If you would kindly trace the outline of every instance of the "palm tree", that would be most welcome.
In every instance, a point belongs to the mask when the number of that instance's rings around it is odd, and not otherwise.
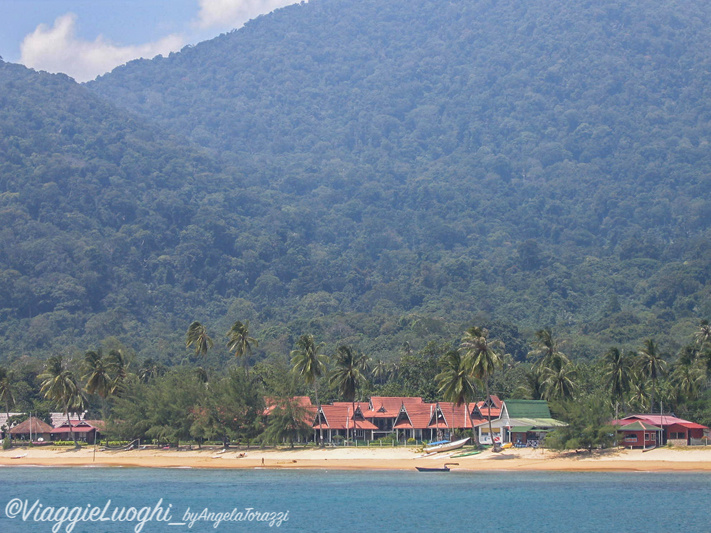
[[[326,373],[326,356],[317,352],[325,345],[322,343],[316,346],[313,335],[309,334],[304,334],[297,341],[297,348],[291,352],[291,361],[294,372],[302,376],[307,385],[312,385],[314,388],[315,400],[320,413],[321,407],[318,394],[318,380]],[[323,429],[322,424],[319,424],[320,428],[319,443],[323,447]]]
[[[228,340],[227,346],[230,351],[234,351],[237,358],[242,358],[245,368],[248,373],[248,359],[252,352],[252,345],[257,347],[259,342],[255,339],[249,336],[249,321],[245,321],[244,325],[241,321],[236,321],[227,334]]]
[[[195,356],[205,355],[211,347],[212,348],[214,343],[207,333],[207,328],[199,322],[195,321],[190,324],[190,325],[186,333],[186,348],[192,346],[195,348]]]
[[[294,441],[302,437],[306,438],[310,435],[312,428],[308,422],[310,415],[309,411],[292,398],[279,400],[275,408],[270,414],[268,418],[268,424],[263,436],[265,441],[277,444],[287,439],[292,449],[294,446]]]
[[[385,362],[380,359],[378,359],[375,365],[372,370],[372,374],[374,381],[378,383],[378,384],[382,384],[389,371],[388,366]]]
[[[521,388],[532,400],[540,400],[544,398],[545,394],[545,389],[543,371],[541,368],[535,366],[530,368],[530,370],[526,371],[524,375],[524,383]]]
[[[569,362],[565,362],[561,359],[556,359],[551,367],[546,367],[543,371],[544,378],[545,396],[547,400],[557,400],[564,401],[572,399],[577,388],[573,379],[576,373],[573,364]]]
[[[5,369],[4,367],[0,367],[0,401],[4,404],[7,417],[10,417],[9,413],[10,409],[15,403],[13,379],[13,374]]]
[[[659,352],[658,347],[652,339],[644,340],[644,347],[638,353],[638,358],[637,363],[642,375],[651,380],[651,404],[650,408],[653,413],[654,410],[654,399],[657,380],[662,376],[666,368],[667,363]]]
[[[445,401],[453,402],[453,406],[459,407],[464,403],[467,415],[473,428],[469,406],[469,402],[474,398],[476,393],[474,385],[471,378],[471,369],[467,363],[467,358],[461,356],[459,351],[455,350],[451,350],[444,355],[440,361],[440,365],[442,372],[436,376],[439,387],[439,391]]]
[[[42,381],[40,391],[46,399],[54,401],[61,407],[69,425],[70,437],[74,442],[76,447],[78,445],[72,427],[69,412],[81,413],[85,406],[85,399],[82,393],[82,389],[72,371],[65,368],[63,360],[61,356],[52,356],[47,360],[44,372],[37,377]]]
[[[615,402],[615,419],[618,419],[618,413],[619,403],[623,401],[625,396],[630,390],[632,374],[632,358],[614,346],[608,350],[603,356],[605,384],[610,391],[612,397]]]
[[[459,350],[463,351],[467,360],[466,364],[471,370],[471,375],[484,383],[487,401],[490,397],[489,386],[489,379],[502,364],[501,354],[496,351],[504,348],[503,342],[496,340],[492,341],[488,340],[488,330],[474,326],[465,333],[459,346]],[[499,447],[494,441],[491,420],[490,401],[489,406],[488,420],[489,432],[492,442],[494,451],[498,451]]]
[[[113,374],[113,380],[111,385],[110,394],[120,396],[124,390],[126,382],[130,375],[128,371],[130,364],[126,359],[122,351],[120,350],[111,350],[106,358],[108,367]]]
[[[551,329],[545,328],[536,332],[533,344],[534,349],[527,354],[530,357],[538,358],[537,365],[550,368],[557,364],[558,360],[565,362],[569,362],[567,356],[559,350],[559,343],[554,339]]]
[[[705,370],[694,346],[685,346],[681,351],[671,374],[671,381],[674,388],[675,396],[679,398],[689,399],[695,397],[698,391],[704,383],[706,376]]]
[[[649,398],[647,388],[648,383],[645,378],[645,377],[638,373],[635,373],[631,382],[629,402],[632,407],[638,407],[641,412],[646,411],[649,406]]]
[[[143,363],[140,368],[138,372],[138,377],[140,381],[146,383],[164,374],[165,372],[165,367],[161,364],[155,361],[151,358],[147,358]]]
[[[348,346],[343,345],[338,347],[335,357],[335,369],[331,375],[329,383],[339,391],[344,400],[352,402],[352,412],[355,430],[355,400],[358,389],[365,380],[364,373],[367,363],[367,357],[363,354],[357,354]],[[346,438],[348,441],[348,434]]]
[[[85,353],[84,364],[85,373],[81,379],[86,381],[86,389],[89,394],[97,394],[104,399],[110,394],[113,387],[113,381],[109,373],[107,362],[102,356],[101,349],[94,351],[88,351]]]
[[[706,345],[711,345],[711,324],[706,320],[702,320],[698,329],[694,336],[697,344],[702,348]]]

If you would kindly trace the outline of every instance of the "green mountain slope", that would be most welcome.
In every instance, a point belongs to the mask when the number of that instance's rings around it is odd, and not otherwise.
[[[36,353],[72,344],[80,349],[114,334],[146,355],[162,358],[182,357],[181,338],[190,320],[206,322],[218,339],[235,319],[250,319],[261,341],[259,356],[285,353],[299,334],[310,332],[330,343],[353,342],[372,355],[390,357],[403,341],[421,346],[431,339],[454,340],[473,319],[488,326],[521,357],[532,330],[549,325],[571,341],[570,355],[595,356],[611,344],[636,344],[653,335],[670,348],[687,339],[700,318],[711,316],[710,175],[709,58],[711,8],[699,1],[684,2],[538,1],[316,1],[282,9],[247,24],[244,28],[162,59],[132,62],[82,88],[63,77],[38,74],[10,65],[0,64],[0,184],[4,217],[0,255],[2,306],[2,348],[5,354]],[[176,139],[189,139],[201,152]]]
[[[417,308],[426,315],[461,319],[479,312],[529,328],[548,323],[610,343],[668,331],[675,324],[711,314],[708,301],[709,150],[709,57],[711,9],[701,2],[524,1],[437,2],[428,0],[354,3],[334,0],[292,6],[253,21],[242,29],[162,59],[133,62],[90,84],[92,89],[235,162],[262,187],[291,194],[316,226],[307,243],[322,246],[331,266],[345,255],[355,277],[364,272],[352,305],[367,312],[379,307],[397,313]],[[328,268],[317,288],[342,295],[343,284],[327,283]]]

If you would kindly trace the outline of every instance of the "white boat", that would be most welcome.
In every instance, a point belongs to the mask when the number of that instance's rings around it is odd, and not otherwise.
[[[454,450],[463,447],[470,439],[468,436],[467,438],[452,442],[438,443],[433,446],[427,446],[423,449],[425,453],[435,453]]]

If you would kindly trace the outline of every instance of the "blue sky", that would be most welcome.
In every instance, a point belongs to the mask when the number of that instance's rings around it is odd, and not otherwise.
[[[184,46],[206,40],[244,24],[247,20],[292,3],[296,0],[0,0],[0,55],[6,61],[23,64],[34,69],[68,74],[78,81],[87,81],[137,57],[150,57],[179,50]]]

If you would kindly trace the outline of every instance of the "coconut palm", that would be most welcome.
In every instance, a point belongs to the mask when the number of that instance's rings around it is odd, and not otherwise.
[[[707,345],[711,345],[711,325],[707,320],[703,320],[700,324],[699,328],[695,334],[695,341],[701,348]]]
[[[677,360],[671,373],[671,384],[677,398],[687,399],[695,397],[697,393],[705,381],[706,377],[705,369],[694,346],[685,346],[681,351]]]
[[[227,334],[228,340],[227,346],[230,351],[235,351],[235,356],[239,359],[241,358],[248,373],[248,359],[252,352],[252,345],[257,347],[259,342],[255,339],[249,336],[249,320],[244,323],[240,321],[236,321]]]
[[[488,339],[488,330],[477,327],[472,327],[465,333],[458,349],[462,351],[467,359],[466,365],[471,369],[471,375],[479,380],[484,384],[487,401],[490,397],[489,386],[489,379],[502,364],[502,359],[500,353],[496,350],[503,350],[504,345],[501,341]],[[498,451],[498,445],[494,442],[491,421],[490,405],[488,414],[489,424],[489,434],[492,438],[493,450]]]
[[[193,346],[195,350],[195,356],[206,355],[209,349],[213,347],[213,341],[209,336],[207,332],[207,328],[200,323],[201,322],[193,321],[190,325],[186,333],[186,348]]]
[[[378,359],[372,370],[372,374],[373,380],[379,384],[382,384],[384,380],[387,376],[389,372],[388,366],[385,362],[380,359]]]
[[[163,365],[155,361],[151,358],[147,358],[143,363],[140,368],[138,372],[138,377],[140,381],[146,383],[164,374],[166,369]]]
[[[108,367],[113,376],[113,380],[111,385],[110,394],[113,395],[121,396],[125,388],[127,379],[134,374],[129,374],[129,363],[121,350],[111,350],[106,357]]]
[[[337,389],[345,401],[350,401],[352,404],[352,413],[355,427],[355,400],[358,389],[365,380],[364,372],[367,366],[367,357],[363,354],[356,354],[349,346],[343,345],[338,347],[335,356],[335,367],[329,379],[330,385]]]
[[[525,395],[534,400],[540,400],[544,398],[545,394],[545,389],[543,371],[541,368],[534,366],[524,373],[524,382],[521,388]]]
[[[630,391],[632,374],[633,372],[632,358],[629,353],[626,354],[614,346],[606,352],[603,357],[605,385],[609,390],[615,405],[615,417],[617,420],[619,404],[623,401],[626,394]]]
[[[570,362],[567,357],[559,348],[559,344],[554,338],[552,331],[547,328],[536,331],[535,338],[532,344],[534,349],[528,353],[528,357],[536,358],[539,366],[551,368],[556,365],[558,360],[565,362]],[[559,367],[563,367],[560,363]]]
[[[476,392],[471,375],[471,368],[467,365],[468,361],[466,357],[462,357],[459,351],[453,350],[446,353],[440,361],[440,366],[442,370],[436,377],[440,393],[445,401],[453,402],[453,405],[458,407],[464,404],[471,425],[471,413],[469,409],[469,402],[474,399]]]
[[[654,411],[654,401],[656,385],[659,378],[664,374],[667,364],[659,352],[658,347],[652,339],[648,339],[644,341],[644,346],[638,353],[637,365],[643,376],[651,380],[651,393],[650,410]]]
[[[304,334],[298,340],[296,344],[297,348],[291,352],[291,356],[292,370],[303,378],[307,385],[313,386],[317,407],[320,413],[321,406],[318,394],[318,380],[326,373],[326,356],[317,352],[325,345],[323,343],[316,345],[313,335],[309,334]],[[323,445],[323,427],[320,423],[320,444]]]
[[[41,380],[41,387],[40,391],[46,399],[54,401],[62,408],[63,412],[67,419],[70,431],[70,437],[74,442],[76,447],[78,445],[72,427],[69,412],[80,413],[85,409],[85,399],[80,386],[73,372],[65,368],[63,360],[61,356],[52,356],[47,360],[44,372],[37,377]]]
[[[5,369],[4,367],[0,367],[0,401],[4,405],[7,417],[9,418],[9,413],[10,409],[15,403],[13,378],[13,374]]]
[[[85,372],[81,379],[86,381],[86,391],[90,394],[96,394],[105,399],[111,392],[113,388],[113,380],[110,375],[108,366],[110,366],[102,355],[101,349],[94,351],[86,351],[83,366]]]
[[[555,359],[551,367],[547,367],[543,370],[545,394],[546,400],[555,400],[564,401],[572,399],[577,387],[573,379],[575,378],[576,372],[573,364],[569,362],[565,362],[561,359]]]

